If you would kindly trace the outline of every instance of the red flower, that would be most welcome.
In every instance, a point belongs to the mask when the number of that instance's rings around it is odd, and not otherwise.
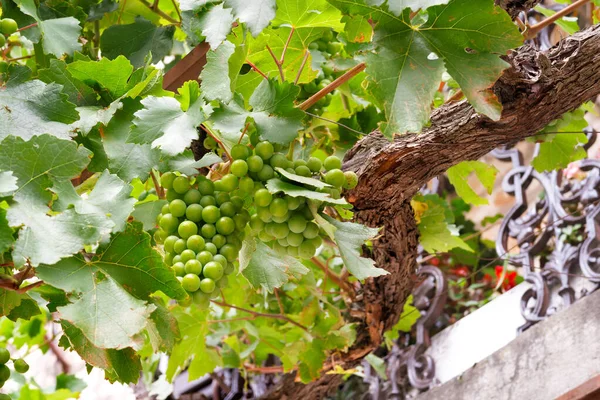
[[[465,277],[469,276],[470,272],[468,267],[463,265],[464,266],[459,266],[455,268],[450,270],[451,273],[458,276]]]
[[[506,291],[516,286],[516,279],[517,275],[516,271],[507,271],[501,286]],[[495,266],[495,273],[497,280],[501,279],[503,273],[504,267],[500,265],[496,265],[498,266]]]

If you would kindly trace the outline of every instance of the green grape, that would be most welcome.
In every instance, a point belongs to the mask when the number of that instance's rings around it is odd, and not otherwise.
[[[305,166],[307,165],[306,161],[301,159],[296,159],[298,160],[294,160],[293,164],[293,168],[296,168],[300,166]]]
[[[186,239],[193,235],[196,235],[198,232],[198,227],[194,222],[187,220],[180,223],[178,229],[178,233],[181,238]]]
[[[346,181],[346,179],[343,172],[339,169],[331,169],[326,173],[325,178],[326,183],[339,188],[343,186]]]
[[[216,140],[212,137],[211,136],[207,136],[203,141],[203,144],[205,148],[209,150],[213,150],[216,149],[217,145],[217,144]]]
[[[182,217],[185,215],[186,209],[187,208],[186,204],[183,200],[177,199],[175,199],[169,203],[169,211],[170,209],[172,215],[176,217]]]
[[[304,237],[308,239],[312,239],[318,236],[319,232],[319,228],[318,227],[313,221],[307,223],[305,230],[302,232]]]
[[[277,242],[273,242],[272,245],[273,249],[278,253],[283,255],[287,254],[287,252],[286,247],[285,247],[281,245]]]
[[[233,220],[229,217],[221,217],[216,223],[216,228],[219,233],[223,235],[230,235],[235,229],[235,224]]]
[[[340,189],[336,188],[331,188],[329,191],[330,196],[334,199],[339,199],[341,198],[341,194]]]
[[[236,260],[238,255],[238,251],[237,247],[229,243],[224,245],[220,250],[219,248],[219,253],[226,257],[226,259],[230,262],[232,262]]]
[[[228,262],[226,258],[222,255],[221,254],[217,254],[213,256],[213,261],[214,261],[218,263],[225,268],[226,265],[227,267]]]
[[[204,178],[205,179],[201,179],[198,183],[198,189],[203,196],[210,195],[214,194],[214,184],[211,180]]]
[[[6,61],[2,60],[0,60],[0,73],[6,73],[8,71],[9,65]]]
[[[179,222],[177,218],[171,214],[166,214],[162,216],[160,220],[159,225],[165,232],[169,233],[173,232],[178,228]]]
[[[267,141],[263,141],[258,143],[255,147],[255,154],[261,157],[264,161],[268,160],[272,157],[274,152],[274,148],[272,144]]]
[[[0,21],[0,30],[4,35],[9,36],[16,32],[18,29],[18,25],[16,21],[12,19],[9,18],[5,18]]]
[[[273,155],[269,160],[269,164],[274,168],[280,167],[281,168],[286,168],[287,164],[287,159],[285,155],[278,153]]]
[[[245,145],[239,144],[235,144],[232,148],[230,153],[233,160],[245,160],[250,156],[251,152],[250,148]]]
[[[217,204],[215,197],[214,197],[210,195],[206,195],[204,196],[203,196],[200,202],[201,207],[214,206]]]
[[[304,236],[300,233],[296,233],[292,231],[288,234],[287,239],[289,245],[297,247],[304,241]]]
[[[200,287],[201,286],[201,282],[199,276],[195,274],[186,274],[183,278],[182,282],[181,282],[184,289],[188,292],[193,292],[197,291]]]
[[[222,289],[227,287],[228,285],[228,280],[226,276],[223,276],[222,278],[217,281],[216,280],[216,284],[217,288]]]
[[[258,232],[258,238],[263,242],[269,242],[273,240],[274,238],[273,236],[268,233],[264,230]]]
[[[254,156],[250,156],[247,160],[247,163],[249,171],[257,173],[257,172],[261,171],[264,165],[264,161],[261,157],[257,155],[252,155]]]
[[[244,201],[241,197],[237,196],[232,196],[231,198],[231,202],[234,206],[235,210],[238,212],[242,212],[244,205]]]
[[[170,252],[165,254],[164,259],[165,264],[171,266],[173,263],[173,259],[175,255],[174,252]]]
[[[311,171],[308,166],[303,165],[301,165],[297,167],[294,170],[297,175],[305,177],[311,177],[312,175]]]
[[[287,224],[281,223],[276,223],[274,227],[271,230],[273,236],[277,239],[281,239],[286,237],[289,233],[289,229]]]
[[[222,185],[223,183],[224,189],[225,191],[229,192],[233,191],[237,188],[238,184],[238,177],[232,174],[226,174],[221,180]]]
[[[206,309],[209,307],[210,303],[210,297],[205,293],[201,291],[196,291],[192,296],[193,303],[197,305],[200,309]]]
[[[185,273],[192,274],[200,275],[202,272],[202,265],[199,261],[194,258],[189,260],[185,263]]]
[[[231,217],[233,217],[237,212],[236,208],[232,202],[226,202],[221,205],[219,209],[222,216]]]
[[[173,263],[181,262],[181,258],[180,255],[175,255],[173,258]]]
[[[185,194],[190,188],[190,183],[188,178],[184,176],[179,176],[174,179],[173,184],[173,190],[177,193],[181,195]]]
[[[298,257],[299,254],[298,247],[292,246],[290,246],[286,248],[287,252],[287,254],[293,257]]]
[[[251,216],[250,221],[250,228],[254,231],[259,231],[263,229],[264,229],[265,224],[266,223],[261,220],[257,214],[255,214]]]
[[[225,190],[225,188],[221,180],[218,180],[214,182],[215,193],[216,192],[224,192]]]
[[[291,210],[295,210],[299,208],[304,202],[302,197],[295,197],[287,196],[286,199],[288,205],[288,209]]]
[[[272,194],[266,189],[260,189],[255,192],[254,196],[254,200],[255,204],[259,207],[265,207],[269,206],[272,200]]]
[[[205,265],[213,259],[213,255],[209,251],[205,250],[206,251],[201,251],[196,257],[197,260],[203,264],[201,265]]]
[[[191,296],[188,296],[182,300],[178,300],[177,302],[180,306],[185,307],[187,307],[191,305],[192,301]],[[180,283],[183,283],[183,277],[177,277]]]
[[[278,223],[282,223],[287,222],[287,221],[291,215],[288,210],[286,213],[282,216],[272,216],[272,221]]]
[[[210,205],[203,208],[202,213],[202,219],[206,222],[212,224],[214,224],[220,217],[220,209],[213,205]]]
[[[162,174],[160,181],[162,187],[167,188],[165,189],[171,190],[173,187],[173,183],[176,176],[174,173],[170,172],[165,172],[167,173]]]
[[[173,264],[171,268],[174,272],[176,276],[184,276],[186,271],[185,268],[185,266],[183,262],[178,262],[174,264]]]
[[[216,192],[214,198],[215,196],[215,198],[217,205],[221,206],[223,204],[227,202],[230,202],[230,197],[228,193],[224,192]]]
[[[235,160],[231,165],[230,170],[233,175],[240,178],[244,176],[248,173],[248,165],[245,160]]]
[[[223,276],[224,270],[221,264],[217,262],[213,261],[211,261],[204,266],[202,270],[202,273],[204,277],[209,278],[215,281],[219,280]]]
[[[317,236],[314,238],[309,240],[313,245],[317,250],[322,244],[323,242],[323,239],[320,237],[322,236]]]
[[[216,245],[210,242],[208,243],[206,243],[206,250],[210,252],[213,256],[217,254],[218,253],[218,249],[217,249]]]
[[[314,217],[309,207],[308,206],[304,206],[304,207],[298,209],[299,213],[300,211],[307,221],[310,221],[314,219]]]
[[[249,217],[247,217],[243,214],[238,214],[233,217],[234,225],[235,223],[235,228],[239,231],[243,231],[246,226],[248,222]]]
[[[227,263],[227,265],[224,270],[224,274],[227,275],[229,275],[235,271],[235,265],[232,263]]]
[[[269,207],[261,207],[257,208],[257,214],[261,221],[265,223],[271,222],[272,220],[272,216],[269,210]]]
[[[10,352],[5,348],[0,348],[0,365],[3,365],[7,363],[10,359]],[[5,380],[7,379],[2,379]]]
[[[138,197],[138,201],[140,201],[140,202],[146,199],[149,193],[147,192],[149,191],[143,191]]]
[[[2,364],[1,366],[0,364],[0,382],[4,382],[8,380],[10,377],[10,370],[6,365]]]
[[[288,206],[286,201],[282,198],[274,198],[271,202],[269,206],[269,210],[272,215],[276,217],[283,217],[288,211]]]
[[[173,190],[168,190],[166,193],[166,199],[167,201],[171,201],[177,199],[182,199],[182,195],[179,194]]]
[[[326,158],[323,164],[324,168],[328,171],[332,170],[333,169],[341,169],[342,165],[342,164],[341,160],[337,157],[332,155]]]
[[[213,280],[209,278],[203,278],[199,286],[201,291],[208,294],[212,293],[215,289],[216,286],[214,280]]]
[[[294,214],[288,221],[288,226],[290,231],[296,233],[301,233],[306,229],[307,223],[306,219],[301,215],[299,214]]]
[[[296,173],[295,169],[290,167],[291,168],[286,168],[286,172],[293,174],[297,174]]]
[[[170,213],[169,204],[165,204],[161,209],[161,214],[166,214]]]
[[[352,171],[345,171],[344,174],[345,179],[344,186],[343,184],[344,189],[353,189],[357,186],[358,182],[358,177],[356,173]]]
[[[183,201],[188,205],[195,204],[199,203],[202,197],[202,194],[196,189],[191,188],[185,195],[184,194]]]
[[[205,248],[205,240],[201,236],[196,234],[189,237],[186,242],[187,248],[197,253],[201,251]]]
[[[155,242],[159,244],[163,243],[163,242],[168,235],[168,233],[160,229],[155,232],[153,237],[154,237]]]
[[[274,172],[273,168],[269,165],[264,164],[262,168],[257,174],[258,179],[262,181],[268,181],[268,180],[273,178],[274,176]]]
[[[316,250],[315,246],[309,241],[304,241],[298,248],[299,256],[304,259],[308,259],[312,258],[315,254]]]
[[[174,253],[180,254],[187,248],[186,241],[183,239],[177,239],[173,245],[173,250],[176,252]]]
[[[212,244],[218,249],[220,249],[223,245],[227,243],[227,241],[226,237],[221,234],[217,233],[219,234],[214,235],[211,240]]]
[[[195,258],[196,256],[195,252],[193,250],[187,249],[180,254],[181,260],[184,264],[188,261]]]
[[[174,251],[174,245],[178,238],[178,237],[173,235],[168,237],[164,240],[164,251],[170,253]]]
[[[243,192],[248,194],[252,192],[254,188],[254,182],[252,178],[245,176],[247,177],[242,177],[239,182],[239,189]]]
[[[277,242],[281,245],[285,247],[288,247],[289,245],[287,238],[283,237],[285,238],[278,239]]]
[[[201,236],[205,238],[205,239],[209,239],[213,237],[216,233],[216,229],[215,225],[211,224],[204,224],[201,228]]]
[[[197,204],[190,204],[186,209],[185,215],[188,220],[195,222],[200,222],[202,219],[202,214],[203,208],[201,205]]]
[[[16,359],[18,360],[14,360],[13,364],[15,371],[22,374],[27,372],[29,370],[29,366],[27,362],[26,362],[22,359]]]

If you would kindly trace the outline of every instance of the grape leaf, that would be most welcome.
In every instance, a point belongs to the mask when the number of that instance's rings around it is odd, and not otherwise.
[[[341,16],[340,12],[325,0],[277,0],[277,10],[275,18],[272,22],[274,26],[283,27],[293,27],[301,36],[315,28],[332,28],[337,31],[343,30],[343,25],[340,20]],[[323,31],[317,29],[317,36]]]
[[[474,251],[462,239],[452,234],[449,228],[449,223],[454,222],[448,219],[453,214],[448,209],[447,203],[436,195],[419,196],[414,197],[410,204],[415,209],[422,203],[420,217],[417,219],[420,236],[420,243],[425,250],[430,253],[445,252],[454,248],[460,248],[470,252]]]
[[[539,152],[532,161],[531,164],[538,172],[550,171],[567,167],[571,162],[583,159],[587,156],[586,151],[583,146],[588,140],[585,133],[561,133],[557,134],[549,135],[550,140],[546,140],[539,145]]]
[[[301,197],[333,204],[344,205],[348,204],[343,198],[337,199],[332,198],[329,194],[318,192],[299,186],[274,178],[267,181],[266,186],[270,193],[275,193],[282,192],[293,197]]]
[[[467,202],[476,205],[481,205],[488,204],[488,200],[479,196],[471,187],[468,182],[469,175],[474,172],[489,194],[491,194],[498,170],[492,165],[488,165],[480,161],[464,161],[448,169],[447,173],[450,183],[455,187],[457,194]]]
[[[290,275],[298,278],[310,271],[301,262],[294,258],[286,255],[281,255],[270,248],[256,238],[249,238],[243,241],[242,248],[239,255],[240,271],[253,287],[262,287],[270,293],[271,293],[277,288],[288,282]]]
[[[76,212],[80,214],[91,214],[106,218],[113,223],[113,227],[112,232],[119,232],[126,228],[127,219],[133,210],[136,199],[129,196],[133,187],[125,183],[115,175],[105,171],[100,177],[96,183],[93,190],[86,196],[82,197],[77,194],[72,184],[68,181],[60,183],[54,190],[58,195],[58,199],[53,209],[62,211],[73,206]]]
[[[22,294],[16,292],[16,291],[0,288],[0,317],[10,315],[11,311],[20,305],[23,300],[29,296]]]
[[[501,73],[509,65],[498,57],[522,43],[522,37],[508,15],[486,0],[452,0],[446,5],[438,5],[427,9],[429,19],[423,25],[413,26],[410,19],[410,9],[405,9],[399,17],[387,11],[387,6],[377,7],[364,0],[332,0],[333,4],[347,14],[370,18],[376,23],[374,41],[378,48],[366,55],[367,71],[369,77],[367,89],[386,114],[387,123],[382,126],[384,135],[391,137],[394,133],[419,132],[428,120],[433,97],[440,81],[444,66],[461,87],[467,98],[477,111],[493,119],[500,118],[501,107],[496,97],[489,89]],[[478,18],[468,18],[472,15]]]
[[[163,206],[169,203],[165,200],[156,200],[135,205],[134,211],[131,214],[133,218],[143,224],[143,229],[147,231],[153,229],[156,225],[156,218],[160,213]]]
[[[219,2],[221,0],[181,0],[179,1],[180,5],[180,10],[185,12],[186,11],[195,11],[200,9],[208,4],[215,3]]]
[[[203,103],[201,99],[196,100],[187,111],[183,111],[179,102],[175,98],[150,96],[142,100],[143,109],[135,113],[134,126],[127,141],[140,144],[151,143],[153,148],[160,147],[163,153],[174,156],[182,152],[190,145],[192,140],[198,138],[197,126],[206,120],[212,109]]]
[[[78,106],[88,106],[96,104],[96,96],[93,90],[88,86],[79,80],[74,78],[67,70],[65,62],[61,60],[51,59],[49,68],[39,70],[39,79],[48,84],[54,83],[63,85],[62,92],[68,96],[68,100]]]
[[[425,9],[437,5],[447,4],[450,0],[388,0],[388,7],[391,12],[398,16],[400,15],[405,8],[410,8],[411,10],[416,12],[420,9]]]
[[[13,234],[13,230],[9,227],[7,218],[6,217],[6,210],[0,208],[0,255],[6,251],[11,248],[11,247],[14,242]]]
[[[284,177],[289,180],[302,184],[308,185],[313,187],[320,188],[330,187],[332,186],[322,181],[316,179],[293,174],[279,167],[276,167],[275,170]]]
[[[165,170],[174,171],[178,171],[188,176],[194,176],[198,174],[198,169],[206,167],[223,161],[222,158],[213,152],[208,152],[199,160],[195,161],[192,152],[187,150],[177,156],[173,157],[168,160],[168,168]]]
[[[409,333],[411,332],[413,326],[421,315],[419,311],[413,304],[413,298],[412,293],[407,299],[404,304],[402,313],[397,323],[389,330],[384,333],[384,336],[389,344],[390,343],[398,339],[398,331]]]
[[[107,107],[93,106],[76,107],[76,109],[80,115],[80,119],[71,125],[73,130],[77,130],[86,136],[98,123],[100,123],[105,126],[108,124],[118,110],[122,108],[122,101],[116,100]]]
[[[246,24],[252,35],[256,37],[262,30],[268,26],[270,22],[275,16],[275,0],[262,0],[251,2],[244,0],[225,0],[225,5],[233,9],[233,14],[235,18],[241,22]]]
[[[203,36],[213,50],[218,48],[225,39],[227,35],[231,30],[234,19],[231,9],[223,7],[223,4],[218,4],[203,12],[199,16],[191,15],[184,15],[183,26],[183,30],[187,33],[189,37],[195,39],[198,43]]]
[[[70,137],[72,128],[68,125],[78,119],[79,115],[75,109],[75,105],[67,101],[68,96],[61,93],[62,87],[55,83],[46,84],[38,79],[15,85],[9,85],[4,90],[0,90],[0,140],[9,135],[19,136],[26,139],[46,133],[66,140]]]
[[[101,279],[97,276],[92,278],[93,285],[91,289],[82,291],[81,296],[74,302],[66,306],[58,308],[61,318],[76,326],[94,345],[101,348],[122,349],[129,347],[140,348],[143,343],[143,339],[140,334],[145,327],[150,314],[157,308],[153,305],[147,305],[144,301],[136,299],[111,279]]]
[[[105,376],[111,383],[117,381],[125,383],[136,383],[139,379],[140,372],[142,368],[139,357],[133,349],[127,348],[122,350],[108,349],[102,349],[95,346],[85,336],[81,330],[66,321],[60,321],[65,335],[61,339],[60,343],[63,348],[71,347],[89,364],[95,367],[102,368],[105,372]]]
[[[170,269],[164,265],[161,255],[152,248],[150,235],[144,232],[140,223],[127,224],[126,231],[114,234],[110,242],[99,247],[94,257],[87,261],[79,255],[61,261],[54,265],[40,265],[37,269],[38,276],[49,284],[69,292],[84,292],[92,290],[94,286],[94,276],[100,273],[114,280],[137,298],[147,300],[152,293],[160,290],[168,296],[175,299],[184,299],[187,295]]]
[[[59,59],[65,54],[72,56],[75,51],[81,51],[83,45],[79,42],[79,38],[81,31],[81,27],[78,20],[73,17],[68,17],[42,20],[39,15],[34,0],[15,0],[23,13],[32,17],[37,21],[38,27],[42,37],[42,45],[45,53],[49,53],[54,55]]]
[[[152,347],[155,352],[164,351],[162,352],[171,351],[177,340],[180,336],[177,321],[168,309],[157,300],[155,300],[153,304],[156,308],[150,317],[147,328],[148,334]]]
[[[125,25],[113,25],[108,27],[102,34],[100,44],[103,57],[114,59],[121,55],[126,56],[134,67],[142,67],[145,63],[145,58],[150,52],[152,55],[152,62],[156,63],[169,54],[173,45],[173,37],[175,30],[174,26],[159,27],[142,17],[137,17],[134,23]]]
[[[231,89],[231,81],[229,75],[229,70],[224,66],[228,66],[228,60],[235,51],[235,47],[230,41],[225,41],[218,49],[209,51],[206,55],[206,63],[200,75],[201,87],[204,97],[209,100],[219,100],[226,104],[234,97]]]
[[[361,257],[362,247],[367,240],[371,239],[377,235],[380,229],[375,228],[370,228],[363,225],[350,222],[340,222],[324,214],[325,220],[335,227],[334,239],[338,246],[340,254],[345,266],[357,279],[362,280],[371,277],[375,277],[390,274],[384,269],[375,267],[375,263],[372,259]]]
[[[0,196],[4,197],[9,195],[13,192],[18,189],[17,178],[13,175],[12,171],[2,171],[0,174]]]
[[[11,320],[16,322],[19,318],[25,320],[30,320],[34,316],[42,314],[37,303],[28,295],[24,294],[22,299],[19,305],[13,308],[7,316],[7,318]]]
[[[67,65],[67,70],[74,78],[79,80],[91,87],[98,88],[100,94],[108,99],[109,102],[113,102],[126,93],[128,89],[128,80],[133,71],[133,67],[127,58],[123,56],[118,56],[113,61],[107,58],[103,58],[98,61],[87,61],[81,60],[75,61]]]

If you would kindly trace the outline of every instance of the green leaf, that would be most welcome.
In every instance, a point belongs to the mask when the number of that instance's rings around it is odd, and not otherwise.
[[[137,200],[129,196],[132,190],[132,186],[128,185],[116,176],[105,171],[100,177],[96,183],[94,188],[87,196],[82,197],[77,194],[72,184],[68,181],[61,184],[54,190],[59,196],[55,208],[62,211],[73,206],[76,212],[80,214],[92,214],[100,217],[104,217],[112,222],[114,226],[112,232],[119,232],[125,229],[127,220]]]
[[[372,353],[369,353],[365,358],[365,359],[369,364],[376,372],[382,379],[387,380],[388,378],[386,372],[386,366],[385,361],[381,358]]]
[[[363,280],[369,277],[375,277],[389,274],[389,272],[381,268],[375,267],[375,263],[372,259],[361,257],[362,247],[367,240],[371,239],[377,235],[380,229],[375,228],[370,228],[363,225],[350,222],[340,222],[324,214],[325,220],[335,227],[334,238],[345,266],[357,279]]]
[[[329,194],[320,192],[313,191],[309,189],[286,182],[284,182],[276,178],[267,181],[266,186],[270,193],[275,193],[282,192],[293,197],[301,197],[333,204],[344,205],[348,204],[343,198],[339,199],[333,199]]]
[[[137,68],[145,65],[145,58],[150,52],[152,55],[152,62],[155,63],[161,60],[170,53],[173,43],[174,26],[159,27],[142,17],[137,17],[134,23],[125,25],[113,25],[108,27],[102,34],[100,44],[103,57],[114,59],[121,55],[127,57],[133,66]]]
[[[303,383],[307,383],[320,377],[320,372],[327,357],[327,355],[323,348],[322,339],[314,339],[309,347],[305,351],[300,354],[299,359],[300,360],[299,371],[300,376]]]
[[[419,132],[429,118],[431,104],[445,66],[450,75],[458,82],[465,95],[477,111],[495,120],[500,117],[501,107],[495,95],[489,90],[500,74],[509,65],[498,57],[522,43],[522,37],[508,15],[486,0],[453,0],[448,3],[427,8],[428,20],[423,25],[413,26],[410,19],[410,9],[405,9],[399,17],[388,11],[386,6],[378,7],[365,0],[332,0],[333,4],[349,15],[370,18],[376,23],[374,41],[377,47],[375,51],[366,55],[367,71],[369,77],[367,89],[385,112],[388,122],[382,126],[384,134],[389,137],[396,133]]]
[[[541,143],[539,148],[539,152],[530,164],[539,172],[550,171],[567,167],[571,162],[583,159],[587,156],[586,151],[583,146],[588,140],[585,133],[558,133],[560,134],[549,135],[549,139]]]
[[[79,41],[79,37],[81,33],[81,27],[78,20],[72,17],[68,17],[42,20],[38,14],[34,0],[15,0],[23,13],[32,17],[37,21],[38,27],[42,37],[42,45],[45,53],[54,54],[57,58],[61,58],[65,54],[72,56],[75,51],[81,51],[82,45]]]
[[[171,351],[179,337],[179,328],[175,318],[166,307],[159,303],[159,301],[154,301],[155,311],[151,314],[148,326],[148,333],[152,347],[155,352],[163,351],[164,352]]]
[[[448,169],[447,173],[450,183],[455,187],[457,194],[467,202],[476,205],[481,205],[488,204],[488,200],[479,196],[468,183],[469,176],[474,173],[485,188],[488,194],[491,194],[498,170],[492,165],[488,165],[480,161],[464,161]]]
[[[116,100],[107,107],[95,106],[76,107],[77,110],[80,116],[80,119],[71,125],[74,130],[77,130],[86,136],[94,127],[100,123],[105,126],[108,124],[118,110],[122,108],[122,101]]]
[[[290,275],[298,278],[310,271],[301,262],[294,258],[286,255],[282,256],[255,238],[248,238],[243,242],[239,257],[240,267],[240,271],[254,288],[261,287],[271,293],[277,288],[288,282]]]
[[[231,9],[227,9],[223,7],[223,4],[218,4],[209,9],[207,12],[202,13],[196,21],[195,21],[191,30],[193,35],[197,37],[204,36],[212,49],[217,49],[226,38],[227,35],[231,30],[234,19]],[[184,30],[186,30],[186,26],[184,24]]]
[[[277,10],[275,19],[272,22],[274,26],[285,27],[289,26],[295,28],[295,30],[302,34],[315,28],[332,28],[337,31],[343,30],[343,25],[340,20],[341,16],[340,12],[325,0],[277,0]]]
[[[34,316],[42,314],[37,303],[28,295],[22,295],[24,296],[21,301],[20,304],[11,310],[7,317],[11,320],[16,322],[18,318],[19,319],[30,320]]]
[[[331,187],[331,185],[319,180],[294,174],[288,172],[282,168],[276,166],[275,170],[285,178],[294,182],[314,187],[321,189],[327,187]]]
[[[268,26],[270,22],[275,16],[276,3],[275,0],[263,0],[259,2],[251,2],[243,0],[225,0],[225,5],[230,8],[232,8],[234,17],[241,22],[246,24],[252,35],[256,37],[262,30]]]
[[[19,136],[25,139],[29,139],[34,136],[46,133],[64,139],[69,139],[72,133],[69,125],[80,117],[75,109],[75,105],[67,101],[68,96],[61,93],[62,87],[55,83],[46,84],[38,79],[20,84],[8,86],[0,92],[0,140],[9,135]]]
[[[68,100],[78,106],[88,106],[96,104],[96,96],[93,90],[88,86],[79,80],[74,78],[67,70],[66,63],[61,60],[52,59],[50,62],[50,67],[39,71],[39,79],[48,84],[54,83],[63,85],[62,92],[68,96]]]
[[[410,295],[404,304],[402,313],[397,323],[388,331],[384,333],[385,338],[389,341],[395,341],[398,337],[398,331],[409,333],[411,332],[413,326],[421,316],[419,311],[413,304],[413,297],[414,296]]]
[[[0,195],[2,197],[11,195],[14,191],[18,189],[17,178],[13,175],[12,171],[4,171],[0,173]]]
[[[111,383],[117,381],[125,383],[136,383],[139,379],[141,368],[141,363],[139,357],[133,349],[127,348],[122,350],[108,349],[102,349],[95,346],[85,336],[81,330],[66,321],[61,321],[65,338],[68,342],[71,348],[75,350],[87,363],[95,367],[102,368],[105,372],[105,376]],[[67,347],[65,342],[61,337],[61,342],[62,347]]]
[[[73,392],[80,392],[87,387],[87,383],[82,379],[78,378],[74,375],[71,375],[62,373],[56,376],[56,389],[67,389]]]
[[[18,293],[16,291],[0,288],[0,317],[9,315],[13,310],[19,306],[24,299],[30,297],[25,295]]]
[[[156,307],[132,296],[112,279],[101,279],[97,276],[90,276],[93,286],[88,290],[83,290],[81,295],[74,303],[58,308],[61,318],[69,322],[81,330],[84,335],[97,347],[103,348],[122,349],[129,347],[139,348],[143,342],[140,332],[146,327],[147,320]]]
[[[188,176],[194,176],[198,174],[198,169],[210,166],[214,164],[223,162],[222,158],[212,152],[207,153],[199,160],[195,161],[192,152],[187,150],[182,153],[168,160],[168,170],[173,171],[178,171]]]
[[[169,203],[165,200],[157,200],[155,201],[147,202],[136,205],[131,215],[136,220],[143,223],[143,229],[147,231],[153,229],[156,225],[156,218],[160,213],[163,206]]]
[[[75,61],[67,65],[67,70],[74,78],[79,80],[91,87],[97,88],[100,94],[106,96],[111,103],[126,93],[128,89],[128,80],[133,71],[133,67],[127,58],[123,56],[119,56],[112,61],[107,58],[103,58],[99,61],[82,61],[84,60]]]
[[[446,202],[437,195],[419,196],[414,197],[411,203],[413,209],[417,208],[415,203],[424,203],[423,211],[419,218],[417,218],[420,237],[420,243],[427,252],[431,253],[442,252],[446,252],[454,248],[460,248],[470,252],[474,251],[460,237],[452,235],[449,225],[448,215],[453,216]]]
[[[206,55],[206,63],[200,75],[202,93],[207,100],[219,100],[227,104],[233,97],[231,86],[231,81],[229,76],[228,61],[235,50],[235,46],[230,41],[225,41],[218,49],[208,51]]]
[[[128,224],[125,231],[113,235],[110,242],[99,247],[94,256],[88,261],[78,255],[61,261],[54,265],[40,265],[37,269],[38,276],[49,284],[69,292],[79,293],[92,290],[94,286],[94,276],[101,273],[118,283],[134,296],[141,299],[148,300],[150,295],[157,291],[161,291],[171,298],[183,300],[187,295],[170,269],[164,265],[161,255],[152,248],[150,235],[143,231],[140,223]]]
[[[201,99],[196,100],[187,111],[183,111],[179,102],[175,98],[150,96],[142,100],[143,109],[135,113],[134,125],[127,142],[140,144],[151,143],[153,148],[160,147],[163,153],[174,156],[182,152],[190,145],[191,141],[198,138],[197,127],[206,120],[211,111],[210,106],[205,105]]]
[[[6,210],[0,208],[0,255],[6,251],[11,248],[14,242],[13,234],[13,230],[9,226],[8,221],[6,217]]]

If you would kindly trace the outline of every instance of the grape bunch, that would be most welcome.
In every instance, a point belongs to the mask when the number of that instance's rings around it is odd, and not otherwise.
[[[244,200],[237,195],[238,179],[235,175],[229,174],[214,182],[201,175],[194,181],[186,176],[167,172],[161,176],[161,185],[167,189],[166,197],[169,202],[162,209],[157,219],[160,228],[155,234],[156,241],[164,245],[166,263],[170,266],[186,291],[191,294],[195,303],[206,307],[210,300],[218,295],[219,289],[227,285],[227,276],[235,270],[233,263],[237,258],[244,235],[245,228],[250,219],[250,214],[244,207]]]
[[[9,18],[0,19],[0,47],[3,47],[6,43],[6,38],[14,33],[18,30],[18,25],[15,20]],[[5,73],[8,69],[8,64],[5,60],[0,60],[0,73]]]
[[[5,348],[0,348],[0,387],[3,387],[6,382],[10,377],[11,373],[10,369],[6,365],[11,359],[9,351]],[[29,369],[29,365],[22,359],[13,359],[13,367],[17,373],[26,373]],[[0,400],[2,400],[5,398],[9,399],[11,398],[0,394]]]

